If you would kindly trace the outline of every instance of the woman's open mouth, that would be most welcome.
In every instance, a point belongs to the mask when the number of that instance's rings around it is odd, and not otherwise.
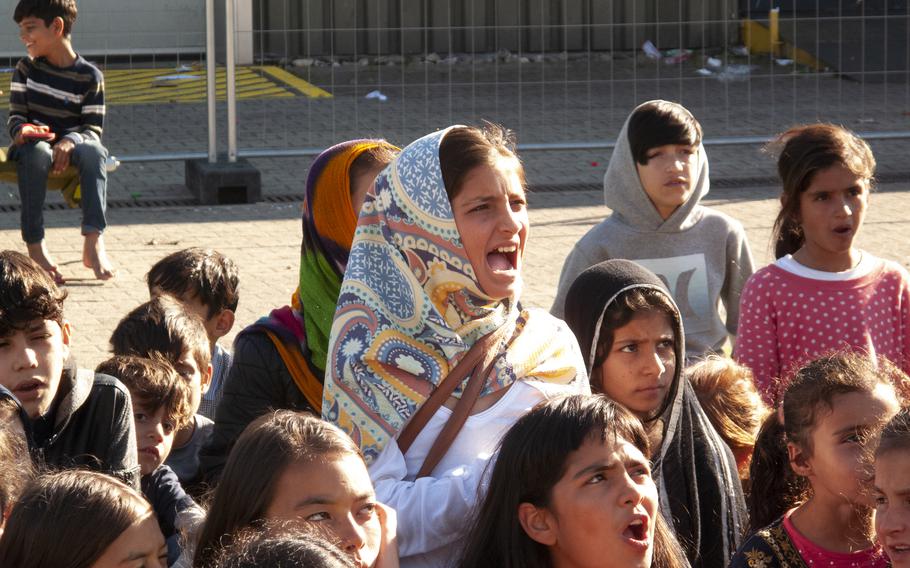
[[[503,272],[508,272],[517,270],[519,258],[517,245],[508,245],[504,246],[499,246],[487,254],[487,264],[494,273]]]
[[[649,531],[650,520],[648,515],[635,515],[622,534],[628,544],[637,548],[645,550],[650,546]]]

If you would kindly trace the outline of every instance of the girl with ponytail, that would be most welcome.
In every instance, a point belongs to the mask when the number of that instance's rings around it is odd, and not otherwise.
[[[762,396],[770,403],[777,397],[772,387],[780,377],[784,384],[800,365],[830,350],[848,347],[889,358],[904,370],[910,370],[910,289],[907,271],[894,262],[882,260],[856,247],[855,240],[866,214],[876,162],[866,142],[845,128],[826,123],[792,128],[779,137],[778,171],[782,183],[781,210],[774,224],[775,262],[755,273],[746,284],[741,297],[739,329],[734,355],[740,363],[751,368]]]
[[[752,533],[733,557],[730,568],[762,567],[859,566],[874,568],[887,566],[887,559],[875,541],[872,529],[872,499],[868,484],[870,480],[869,441],[875,439],[880,429],[899,409],[898,393],[905,392],[906,375],[885,360],[877,365],[861,354],[843,352],[819,358],[802,367],[784,392],[781,408],[766,419],[757,439],[750,472],[752,487],[749,499]]]

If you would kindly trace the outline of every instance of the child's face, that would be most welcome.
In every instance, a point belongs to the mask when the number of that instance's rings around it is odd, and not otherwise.
[[[667,219],[676,209],[687,201],[692,195],[698,175],[697,167],[698,159],[697,147],[692,145],[678,144],[671,144],[652,148],[647,152],[648,162],[644,165],[636,163],[638,174],[645,192],[663,219]]]
[[[300,462],[290,465],[279,477],[272,500],[266,511],[267,520],[280,521],[301,521],[318,524],[327,529],[341,542],[340,547],[353,556],[363,568],[372,566],[379,554],[382,540],[382,530],[372,483],[363,460],[358,455],[336,454],[311,462]]]
[[[207,391],[212,375],[212,367],[210,363],[205,369],[200,369],[192,351],[186,351],[181,354],[180,360],[174,362],[174,367],[182,378],[188,381],[191,392],[191,407],[195,413],[198,410],[202,395]]]
[[[142,476],[151,473],[163,463],[171,452],[176,432],[176,426],[175,421],[166,415],[166,410],[163,406],[153,410],[134,399],[133,403],[134,421],[137,439],[138,459]]]
[[[150,513],[143,519],[129,527],[122,533],[105,549],[100,558],[93,564],[91,568],[121,568],[125,566],[141,566],[145,568],[165,568],[167,564],[167,546],[154,514]]]
[[[529,220],[525,193],[519,174],[519,163],[513,158],[500,158],[496,167],[485,165],[476,167],[465,176],[461,189],[451,203],[455,220],[462,242],[479,284],[484,293],[495,300],[500,300],[515,296],[520,292],[522,280],[521,272],[523,255],[529,231]]]
[[[854,392],[837,395],[832,399],[832,408],[830,412],[824,405],[818,408],[814,427],[811,434],[811,454],[799,449],[792,443],[788,444],[791,466],[795,472],[808,478],[813,489],[813,499],[819,499],[829,503],[844,504],[872,505],[868,488],[870,473],[866,445],[868,438],[876,433],[899,409],[893,388],[880,384],[873,392]]]
[[[48,55],[57,47],[62,36],[62,29],[63,23],[62,19],[56,18],[49,27],[41,18],[31,17],[25,17],[19,23],[19,33],[20,39],[25,46],[29,56],[35,58]]]
[[[548,508],[536,510],[537,518],[530,521],[522,514],[522,526],[531,538],[549,547],[553,567],[601,567],[607,558],[611,566],[636,567],[651,567],[658,502],[658,493],[646,458],[634,445],[624,440],[606,441],[589,437],[567,460],[566,473],[552,489]],[[534,506],[523,502],[519,509]],[[535,523],[542,531],[528,528]]]
[[[808,188],[800,194],[799,205],[799,222],[806,241],[804,247],[810,248],[817,254],[842,254],[850,251],[864,219],[869,195],[869,181],[854,174],[843,165],[837,164],[816,173]]]
[[[640,312],[627,324],[616,329],[612,346],[599,370],[600,383],[603,394],[629,409],[641,418],[648,418],[659,408],[666,396],[675,374],[675,359],[674,332],[669,316],[659,311]]]
[[[34,419],[47,413],[57,393],[66,360],[69,356],[70,329],[67,323],[62,326],[55,321],[47,320],[36,320],[29,323],[24,330],[15,331],[10,336],[0,337],[0,383],[14,393],[22,404],[30,418]]]
[[[889,557],[894,568],[910,568],[910,452],[902,449],[894,449],[877,457],[875,463],[875,526],[877,537]]]

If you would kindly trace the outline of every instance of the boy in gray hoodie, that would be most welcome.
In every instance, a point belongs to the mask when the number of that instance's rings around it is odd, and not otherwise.
[[[702,127],[687,109],[676,103],[657,100],[643,103],[632,112],[621,131],[604,178],[604,201],[613,213],[593,228],[576,244],[564,263],[552,312],[557,317],[563,316],[567,292],[578,275],[586,269],[605,260],[619,258],[632,260],[657,274],[674,297],[683,318],[686,335],[686,358],[690,359],[721,350],[729,335],[736,336],[739,313],[739,299],[744,284],[754,270],[751,253],[742,225],[732,217],[698,204],[709,191],[708,161],[702,143]],[[722,302],[726,317],[722,320],[719,309]]]

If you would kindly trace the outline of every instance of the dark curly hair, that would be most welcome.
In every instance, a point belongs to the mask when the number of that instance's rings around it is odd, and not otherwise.
[[[46,271],[41,268],[37,263],[24,254],[10,250],[0,251],[0,337],[6,337],[25,329],[29,323],[39,320],[52,320],[63,326],[63,303],[67,295],[65,291],[59,290]]]

